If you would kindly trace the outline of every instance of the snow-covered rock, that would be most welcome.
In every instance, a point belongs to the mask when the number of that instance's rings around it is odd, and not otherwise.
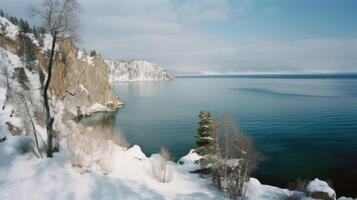
[[[109,75],[110,82],[123,81],[142,81],[163,80],[173,80],[175,77],[169,73],[157,64],[145,61],[134,60],[127,62],[128,61],[123,61],[105,60],[105,62],[109,67],[108,71]]]
[[[182,166],[182,168],[184,168],[188,171],[194,171],[199,169],[201,167],[196,163],[194,162],[198,161],[201,157],[193,150],[195,149],[191,149],[188,154],[184,156],[178,160],[178,164]]]
[[[357,198],[345,197],[340,197],[336,200],[357,200]]]
[[[320,180],[317,178],[316,178],[308,184],[307,189],[308,192],[311,197],[313,198],[327,200],[332,200],[336,199],[336,194],[334,190],[324,181]]]
[[[16,39],[19,29],[17,26],[13,25],[10,21],[3,17],[0,17],[0,34],[2,34],[11,39],[14,40]]]
[[[244,184],[244,195],[246,200],[268,200],[287,199],[294,195],[299,195],[299,193],[285,189],[282,189],[277,187],[266,185],[261,184],[258,180],[254,178],[250,178],[250,180]]]

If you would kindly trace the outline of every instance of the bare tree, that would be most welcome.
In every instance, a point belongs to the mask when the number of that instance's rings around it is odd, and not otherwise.
[[[25,90],[21,88],[11,88],[11,92],[9,93],[9,97],[11,101],[17,107],[15,107],[17,115],[22,119],[23,127],[26,136],[31,134],[32,132],[33,136],[33,139],[36,146],[33,147],[32,151],[34,155],[40,158],[42,158],[40,147],[38,140],[38,135],[43,142],[45,147],[47,147],[46,146],[41,136],[36,129],[33,114],[33,110],[30,108],[33,108],[30,92]]]
[[[30,111],[25,98],[23,95],[21,100],[25,108],[26,113],[28,117],[28,118],[30,121],[33,132],[35,142],[37,151],[39,157],[42,158],[42,156],[39,146],[37,135],[37,131],[34,124]]]
[[[52,37],[51,51],[48,62],[48,74],[43,93],[44,102],[47,115],[46,126],[48,138],[47,141],[47,157],[53,157],[53,149],[52,145],[53,137],[53,126],[54,118],[51,116],[48,98],[48,90],[51,79],[52,72],[53,62],[55,51],[55,47],[58,39],[76,38],[77,29],[78,25],[78,13],[80,6],[77,0],[43,0],[41,8],[30,8],[31,13],[35,16],[39,16],[44,22],[44,27],[48,30]]]
[[[3,68],[2,67],[0,73],[3,77],[4,76],[5,79],[2,79],[1,82],[2,85],[6,86],[6,96],[3,107],[2,106],[3,111],[5,109],[5,105],[6,103],[9,99],[9,95],[8,93],[10,92],[10,88],[9,77],[8,65],[4,65]],[[7,57],[6,53],[5,56]]]
[[[257,162],[260,157],[256,150],[254,148],[251,138],[247,135],[242,133],[237,126],[232,118],[228,116],[224,116],[220,124],[220,129],[222,136],[222,141],[220,144],[220,154],[217,154],[221,157],[217,161],[216,167],[213,171],[213,180],[217,185],[220,190],[228,192],[231,199],[235,199],[238,195],[244,197],[244,192],[243,190],[244,182],[248,181],[251,173],[255,167]]]

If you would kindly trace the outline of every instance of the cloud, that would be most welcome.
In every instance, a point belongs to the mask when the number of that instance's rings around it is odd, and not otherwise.
[[[254,2],[246,0],[230,2],[223,0],[185,0],[181,1],[161,0],[122,0],[118,1],[112,0],[79,0],[82,4],[82,43],[78,45],[89,50],[94,49],[99,50],[105,57],[115,59],[141,59],[159,63],[166,68],[178,71],[192,71],[206,73],[264,72],[307,71],[357,71],[357,38],[355,34],[347,38],[323,38],[319,37],[291,38],[252,38],[242,37],[240,33],[247,25],[256,26],[256,24],[251,24],[250,17],[254,10]],[[264,15],[270,15],[280,13],[281,9],[277,5],[263,6]],[[4,0],[4,10],[10,13],[19,11],[22,7],[15,8],[11,0]],[[37,0],[28,1],[22,0],[15,0],[20,5],[36,4]],[[224,28],[229,28],[235,33],[234,38],[228,38]],[[231,26],[230,21],[234,24],[244,21],[243,25]],[[201,27],[208,27],[213,30],[209,32]],[[265,32],[257,27],[252,27],[257,31]]]
[[[175,11],[176,14],[179,20],[180,18],[183,23],[192,24],[200,23],[215,22],[221,22],[227,20],[229,17],[229,13],[233,10],[228,5],[226,1],[208,0],[202,0],[198,1],[186,1],[182,4],[177,7]]]

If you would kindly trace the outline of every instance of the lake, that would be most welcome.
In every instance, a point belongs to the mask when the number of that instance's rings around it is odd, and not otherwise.
[[[357,196],[356,184],[357,180],[357,76],[296,76],[256,76],[180,77],[173,81],[163,82],[123,82],[114,84],[113,88],[126,104],[116,115],[114,129],[122,134],[130,144],[139,144],[146,155],[158,152],[162,145],[169,149],[176,160],[188,153],[190,149],[195,148],[195,136],[199,120],[198,115],[201,110],[211,111],[217,117],[227,114],[232,116],[242,131],[252,136],[257,150],[265,157],[264,161],[260,162],[254,175],[263,183],[283,187],[287,187],[289,183],[295,182],[297,178],[310,179],[317,177],[330,180],[339,195],[346,195]]]

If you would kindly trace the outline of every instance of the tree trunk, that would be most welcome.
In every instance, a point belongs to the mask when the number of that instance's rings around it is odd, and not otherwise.
[[[35,137],[35,142],[40,159],[41,157],[42,159],[42,155],[39,147],[37,135],[35,126],[33,121],[31,117],[31,115],[26,102],[24,98],[23,101],[23,102],[27,113],[33,129],[34,139]]]
[[[43,96],[44,98],[44,102],[47,115],[47,119],[46,123],[47,133],[48,138],[47,139],[47,157],[53,157],[53,149],[52,145],[53,135],[53,128],[52,126],[55,118],[51,117],[49,104],[48,99],[48,90],[51,79],[52,71],[53,59],[55,51],[55,46],[57,37],[57,33],[55,32],[52,36],[52,45],[51,52],[48,65],[48,76],[45,84]]]

